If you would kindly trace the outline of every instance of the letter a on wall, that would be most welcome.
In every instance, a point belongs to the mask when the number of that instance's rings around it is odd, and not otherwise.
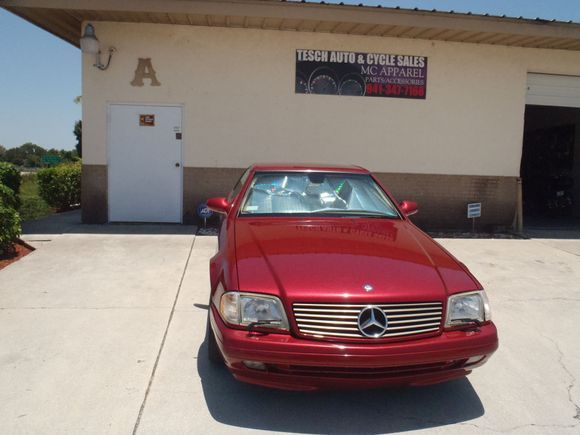
[[[156,72],[153,68],[152,63],[150,58],[139,58],[137,67],[135,71],[134,78],[131,82],[132,86],[144,86],[144,79],[150,79],[151,81],[150,86],[160,86],[161,84],[157,79]]]

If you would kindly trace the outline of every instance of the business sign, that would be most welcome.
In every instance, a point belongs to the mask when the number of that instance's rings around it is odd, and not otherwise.
[[[296,54],[296,67],[295,90],[296,94],[315,94],[359,96],[422,99],[426,99],[427,73],[427,57],[423,56],[336,51],[297,49]]]
[[[481,217],[481,203],[471,203],[467,205],[467,218],[477,218]]]

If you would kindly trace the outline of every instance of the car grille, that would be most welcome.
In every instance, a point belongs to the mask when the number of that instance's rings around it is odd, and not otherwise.
[[[374,379],[378,377],[384,378],[393,377],[412,376],[427,373],[433,373],[460,367],[467,361],[465,359],[431,363],[404,366],[382,367],[371,367],[367,368],[355,367],[302,366],[298,365],[269,365],[268,370],[272,372],[289,375],[323,377],[346,378],[355,378],[366,379],[364,378]]]
[[[358,327],[358,317],[362,309],[366,308],[370,304],[337,304],[315,303],[294,303],[293,310],[295,319],[301,334],[328,337],[362,338],[369,339],[362,334]],[[383,310],[388,320],[388,327],[386,331],[380,338],[399,337],[434,332],[440,329],[442,314],[442,302],[421,302],[419,303],[406,303],[372,304]]]

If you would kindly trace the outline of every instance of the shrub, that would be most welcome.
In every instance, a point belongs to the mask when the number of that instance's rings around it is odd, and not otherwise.
[[[12,208],[7,206],[0,201],[0,254],[4,253],[11,249],[14,243],[21,233],[20,218],[17,212]]]
[[[14,191],[3,184],[0,184],[0,203],[2,203],[6,206],[11,208],[18,209],[20,206],[20,198],[14,192]]]
[[[81,185],[81,163],[75,163],[73,164],[64,164],[51,168],[43,169],[39,170],[37,174],[39,187],[39,194],[49,205],[54,207],[61,211],[69,209],[73,206],[80,203]]]
[[[0,162],[0,184],[3,184],[9,188],[17,195],[19,192],[21,182],[21,178],[19,170],[12,164],[7,162]]]

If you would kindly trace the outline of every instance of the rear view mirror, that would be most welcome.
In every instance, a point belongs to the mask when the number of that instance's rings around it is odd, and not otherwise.
[[[223,214],[227,214],[230,208],[230,205],[225,197],[215,197],[207,200],[207,207],[211,210],[215,212]]]
[[[416,202],[412,201],[404,200],[399,205],[400,208],[406,217],[416,214],[418,211],[418,205]]]

